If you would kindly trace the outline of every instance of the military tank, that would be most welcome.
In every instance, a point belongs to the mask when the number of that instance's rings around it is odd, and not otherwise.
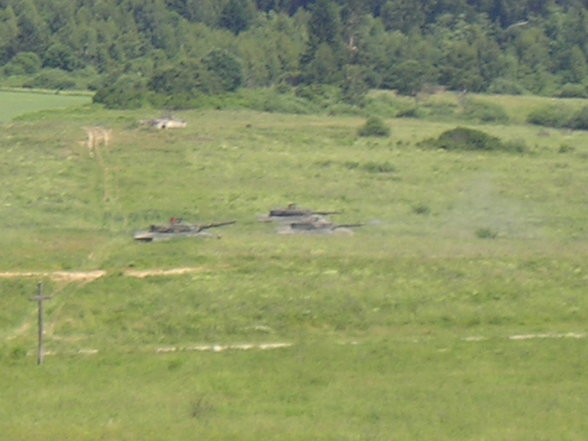
[[[341,213],[337,211],[315,211],[301,208],[294,204],[290,204],[284,208],[278,208],[270,210],[268,215],[262,216],[257,219],[261,222],[285,222],[289,223],[294,222],[302,222],[313,216],[326,216]]]
[[[186,223],[180,218],[171,218],[167,224],[159,225],[151,225],[147,231],[139,231],[134,233],[134,239],[138,241],[149,242],[173,239],[174,238],[197,237],[204,237],[220,239],[220,236],[209,232],[208,230],[214,228],[230,225],[237,221],[232,221],[204,224],[192,224]]]
[[[290,222],[286,225],[278,229],[278,233],[283,234],[328,234],[351,235],[355,234],[352,229],[363,226],[363,224],[335,224],[322,215],[312,215],[298,221]]]

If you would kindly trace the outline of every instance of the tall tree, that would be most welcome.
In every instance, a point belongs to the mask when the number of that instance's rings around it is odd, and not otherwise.
[[[413,0],[387,0],[383,6],[381,12],[381,18],[387,30],[397,30],[408,34],[412,29],[423,27],[426,18],[424,9],[415,6]]]
[[[16,40],[18,36],[19,30],[17,17],[12,7],[8,6],[5,10],[0,11],[0,63],[6,62],[15,55],[16,49]]]
[[[337,5],[330,0],[318,0],[312,7],[308,25],[308,37],[307,48],[301,59],[301,68],[303,72],[303,82],[331,83],[341,77],[341,69],[345,61],[345,56],[341,21]]]
[[[19,31],[17,39],[17,46],[19,51],[29,51],[38,53],[42,53],[48,45],[49,37],[49,29],[44,19],[39,13],[35,4],[32,0],[23,0],[15,4],[15,10],[17,18]]]
[[[236,35],[250,27],[253,20],[255,12],[255,9],[250,0],[229,0],[225,7],[222,10],[219,22],[220,26],[230,30]]]

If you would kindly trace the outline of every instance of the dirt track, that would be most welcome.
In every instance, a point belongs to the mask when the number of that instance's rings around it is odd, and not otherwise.
[[[16,271],[8,272],[0,272],[0,279],[31,278],[48,278],[55,281],[86,282],[91,282],[107,275],[107,271],[101,270],[95,270],[93,271],[36,271],[20,272]],[[206,272],[212,269],[203,266],[201,267],[187,267],[167,269],[137,270],[130,269],[123,271],[123,275],[128,277],[143,278],[157,276],[173,276],[198,273]]]
[[[58,281],[81,281],[90,282],[106,275],[106,271],[97,270],[95,271],[89,271],[85,272],[77,271],[73,272],[65,271],[39,272],[0,272],[0,278],[10,279],[17,278],[49,278]]]

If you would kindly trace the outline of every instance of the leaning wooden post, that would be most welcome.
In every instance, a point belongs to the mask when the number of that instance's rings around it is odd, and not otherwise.
[[[52,298],[48,296],[43,296],[43,286],[41,281],[37,285],[37,296],[30,299],[38,303],[38,343],[37,360],[37,364],[40,365],[43,363],[44,353],[44,307],[43,302]]]

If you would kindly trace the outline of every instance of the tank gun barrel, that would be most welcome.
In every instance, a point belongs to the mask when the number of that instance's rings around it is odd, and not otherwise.
[[[228,222],[211,223],[209,224],[199,225],[198,228],[199,231],[207,229],[225,226],[230,225],[236,223],[236,221],[226,221]]]
[[[359,223],[355,224],[346,224],[336,225],[332,228],[334,229],[343,228],[356,228],[365,226],[366,225],[362,223]]]
[[[269,215],[271,217],[295,217],[315,215],[320,215],[324,216],[328,215],[341,214],[341,211],[318,211],[298,209],[293,209],[289,208],[287,209],[278,209],[270,210]]]
[[[340,211],[312,211],[311,214],[315,215],[319,215],[324,216],[331,215],[342,214],[342,212]]]

